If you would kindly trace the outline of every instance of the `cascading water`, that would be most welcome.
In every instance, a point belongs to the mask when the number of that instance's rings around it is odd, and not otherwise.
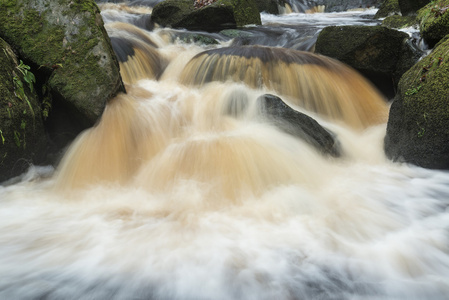
[[[304,95],[286,91],[281,84],[302,86],[301,80],[309,80],[312,94],[341,79],[347,67],[320,58],[320,69],[309,61],[318,58],[290,50],[263,48],[263,55],[252,48],[234,48],[232,56],[228,51],[229,40],[218,46],[184,44],[175,39],[176,31],[162,29],[146,32],[130,25],[110,22],[106,26],[117,51],[128,93],[110,101],[99,124],[81,134],[69,149],[56,171],[49,167],[33,167],[21,177],[0,186],[0,299],[446,299],[449,292],[449,173],[389,162],[383,154],[384,120],[382,115],[386,107],[380,104],[377,93],[358,76],[351,74],[350,82],[339,85],[346,96],[363,87],[370,93],[360,93],[359,99],[350,101],[356,107],[353,118],[360,119],[360,115],[378,112],[381,117],[360,126],[350,122],[351,118],[334,118],[320,108],[309,111],[301,105]],[[266,93],[277,94],[292,107],[313,117],[337,137],[341,150],[339,158],[322,154],[303,140],[282,130],[262,116],[256,100]],[[302,74],[294,80],[284,79],[281,71],[267,70],[267,63],[273,69],[280,65],[287,74]],[[329,100],[325,94],[312,100],[316,107]],[[197,78],[204,69],[215,72],[216,77]],[[121,12],[113,5],[107,5],[118,16]],[[307,60],[301,65],[296,54]],[[238,62],[235,69],[228,68],[232,62]],[[293,60],[280,59],[284,54]],[[330,63],[333,73],[327,74]]]

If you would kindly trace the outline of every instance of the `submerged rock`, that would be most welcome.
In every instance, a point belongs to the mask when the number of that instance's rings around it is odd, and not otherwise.
[[[378,87],[387,97],[392,98],[395,93],[395,89],[402,73],[397,70],[407,69],[414,64],[416,60],[403,59],[403,55],[410,55],[409,51],[405,51],[407,46],[406,43],[408,36],[406,33],[380,26],[331,26],[323,29],[319,35],[316,43],[315,52],[321,54],[334,58],[352,67],[361,73]],[[410,62],[408,66],[398,65],[399,60]]]
[[[346,11],[352,9],[363,9],[371,7],[377,7],[381,4],[381,0],[363,0],[365,1],[357,0],[318,0],[313,2],[316,5],[322,6],[321,5],[325,6],[325,11],[328,12],[337,12]]]
[[[154,8],[152,14],[152,20],[156,23],[163,26],[168,26],[174,28],[185,28],[191,30],[218,31],[225,29],[240,27],[251,24],[261,25],[260,13],[254,0],[218,0],[208,5],[195,8],[193,0],[166,0],[157,4]]]
[[[215,45],[220,43],[214,38],[210,36],[200,33],[184,32],[180,32],[178,33],[177,34],[177,38],[183,42],[188,43],[195,43],[203,45]]]
[[[262,114],[266,116],[272,123],[285,132],[298,137],[305,141],[314,147],[319,151],[324,154],[330,155],[334,157],[339,157],[341,153],[338,141],[336,140],[334,135],[324,128],[314,119],[304,114],[293,109],[283,102],[281,98],[270,94],[266,94],[259,97],[257,100],[259,106]]]
[[[79,1],[64,0],[30,1],[18,0],[16,1],[1,1],[0,6],[0,35],[19,53],[20,57],[32,64],[33,70],[39,78],[39,83],[48,89],[44,92],[51,95],[53,99],[53,105],[65,110],[83,127],[92,126],[101,115],[108,99],[124,89],[119,72],[118,64],[103,25],[103,21],[97,6],[93,0]]]
[[[388,157],[396,161],[412,163],[422,167],[440,169],[449,169],[449,63],[449,58],[446,54],[449,50],[449,35],[438,44],[430,55],[424,58],[403,75],[399,84],[398,93],[391,106],[385,141],[385,150]]]
[[[16,57],[11,48],[5,41],[0,38],[0,182],[20,174],[28,168],[31,163],[41,163],[45,157],[46,143],[46,137],[43,125],[41,107],[36,93],[34,75],[30,72],[29,67]]]

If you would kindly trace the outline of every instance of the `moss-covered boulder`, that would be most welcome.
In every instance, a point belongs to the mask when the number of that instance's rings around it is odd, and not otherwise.
[[[417,16],[407,16],[394,15],[386,17],[383,21],[381,25],[390,28],[395,29],[399,29],[413,26],[418,25],[418,21],[416,17]]]
[[[64,108],[81,123],[86,127],[93,125],[102,113],[108,99],[124,89],[119,72],[119,67],[103,25],[103,21],[98,8],[93,0],[9,0],[0,2],[0,35],[18,52],[20,57],[31,64],[41,86],[45,86],[45,93],[52,96],[53,104]]]
[[[418,11],[418,16],[417,16],[420,21],[420,31],[423,38],[426,42],[431,48],[439,41],[449,33],[449,0],[443,0],[439,1],[435,1],[427,5]]]
[[[412,163],[426,168],[449,169],[449,55],[449,35],[439,43],[431,53],[420,61],[404,74],[399,84],[398,93],[391,106],[385,141],[385,150],[388,157],[394,160]]]
[[[380,26],[331,26],[323,29],[318,36],[314,52],[334,58],[352,67],[361,73],[372,82],[388,97],[393,97],[395,88],[399,79],[402,74],[397,73],[398,63],[403,55],[409,53],[403,51],[408,37],[406,33]],[[416,62],[414,61],[407,67],[410,67]]]
[[[257,25],[261,24],[260,14],[257,6],[255,0],[219,0],[209,5],[199,8],[194,8],[194,0],[166,0],[159,3],[153,8],[152,15],[152,20],[156,23],[162,26],[166,26],[174,28],[185,28],[190,30],[217,31],[225,29],[241,27],[246,25],[253,24]]]
[[[0,39],[0,182],[20,174],[29,167],[29,164],[42,162],[45,153],[46,137],[43,125],[41,108],[36,94],[34,76],[30,71],[28,66],[21,61],[17,59],[11,48],[4,40]]]
[[[405,16],[412,15],[416,15],[417,11],[421,8],[427,4],[432,0],[398,0],[398,2],[400,9],[402,15]]]
[[[376,13],[374,17],[374,18],[378,19],[379,18],[383,18],[399,13],[400,11],[398,0],[384,0],[381,4],[378,11]]]

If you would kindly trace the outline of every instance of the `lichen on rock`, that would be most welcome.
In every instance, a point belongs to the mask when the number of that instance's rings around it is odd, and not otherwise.
[[[26,60],[32,64],[39,77],[48,79],[48,85],[55,99],[72,112],[86,126],[90,126],[95,123],[101,114],[108,99],[120,91],[124,91],[118,68],[118,64],[111,48],[109,39],[104,29],[103,22],[98,8],[94,1],[66,0],[53,0],[47,1],[37,0],[31,1],[17,0],[0,4],[2,11],[0,15],[0,35]]]

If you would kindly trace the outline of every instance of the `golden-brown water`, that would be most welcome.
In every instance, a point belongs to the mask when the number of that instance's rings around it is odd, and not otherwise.
[[[445,299],[449,293],[449,174],[390,162],[383,154],[384,124],[364,123],[363,128],[342,117],[336,121],[320,109],[310,111],[292,97],[282,94],[272,86],[221,80],[192,85],[183,83],[182,71],[191,59],[196,63],[210,47],[180,43],[167,38],[167,29],[157,29],[146,35],[153,40],[158,54],[167,65],[160,70],[159,80],[149,75],[147,79],[127,81],[127,93],[110,100],[99,124],[78,136],[55,171],[50,167],[33,167],[17,181],[0,185],[0,299],[297,299]],[[338,138],[342,154],[339,158],[324,155],[304,141],[283,131],[273,122],[262,116],[256,99],[267,92],[278,94],[292,107],[313,117]],[[327,59],[323,66],[285,65],[285,69],[295,69],[305,81],[309,73],[321,79],[320,85],[333,84],[334,78],[348,94],[365,86],[359,79],[343,84],[345,76],[339,76],[336,70],[329,71]],[[254,59],[244,61],[262,68],[269,63]],[[137,61],[129,58],[125,63],[132,70]],[[312,83],[304,88],[313,91],[321,89]],[[360,93],[357,107],[367,94]],[[369,105],[360,108],[369,115]],[[290,78],[286,82],[305,85]],[[312,102],[322,100],[315,94]],[[330,76],[316,75],[329,72]]]
[[[213,81],[225,81],[242,82],[253,88],[264,88],[274,91],[280,95],[289,97],[292,103],[305,109],[328,117],[333,120],[341,120],[354,127],[365,128],[372,125],[386,122],[387,110],[386,99],[365,79],[353,70],[335,60],[326,57],[288,49],[255,46],[235,47],[215,49],[200,53],[190,60],[181,75],[181,83],[200,86]]]

